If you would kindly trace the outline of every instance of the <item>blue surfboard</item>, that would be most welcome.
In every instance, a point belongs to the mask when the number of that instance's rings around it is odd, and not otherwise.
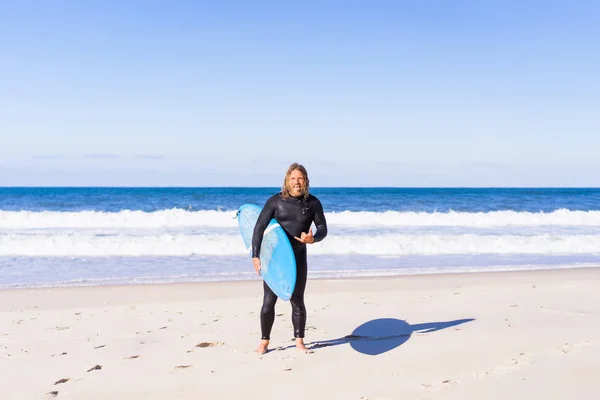
[[[261,275],[263,279],[275,294],[283,300],[289,300],[294,290],[296,282],[296,261],[291,244],[284,230],[275,219],[272,218],[264,232],[259,258],[261,262]],[[252,204],[244,204],[239,208],[237,216],[239,227],[243,242],[250,256],[252,251],[252,241],[253,231],[262,208]]]

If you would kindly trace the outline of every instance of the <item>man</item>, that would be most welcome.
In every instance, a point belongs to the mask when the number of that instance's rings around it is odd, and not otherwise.
[[[296,285],[290,300],[292,308],[292,320],[296,342],[296,347],[300,350],[306,352],[304,340],[306,321],[306,309],[304,303],[304,294],[307,277],[307,256],[306,245],[321,241],[327,236],[327,226],[322,205],[318,198],[309,193],[309,179],[306,169],[298,163],[292,163],[285,174],[282,190],[268,199],[259,216],[253,233],[252,244],[252,254],[255,272],[260,273],[260,248],[264,231],[271,219],[275,219],[285,231],[292,245],[296,261],[297,271]],[[256,350],[260,355],[267,352],[272,327],[274,322],[277,297],[263,280],[264,297],[260,315],[261,331],[261,342]],[[311,227],[313,221],[317,229],[316,234],[313,235]]]

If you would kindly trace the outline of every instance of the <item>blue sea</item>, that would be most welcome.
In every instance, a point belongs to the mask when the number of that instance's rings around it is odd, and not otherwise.
[[[259,279],[254,273],[237,228],[236,211],[241,204],[253,203],[261,206],[279,188],[0,188],[0,288],[238,280]],[[309,246],[309,276],[314,278],[370,276],[583,267],[600,265],[600,189],[511,189],[313,188],[312,193],[321,199],[329,226],[329,235],[324,241]]]

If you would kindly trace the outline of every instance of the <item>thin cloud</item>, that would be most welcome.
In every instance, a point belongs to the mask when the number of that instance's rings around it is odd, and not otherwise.
[[[83,155],[83,158],[92,159],[119,159],[122,157],[121,156],[117,154],[103,153],[98,153],[94,154],[87,154]]]
[[[61,159],[65,157],[61,155],[34,155],[33,158],[36,159],[42,160],[53,159]]]
[[[164,155],[156,154],[141,154],[133,156],[138,159],[157,160],[164,160],[166,157]]]

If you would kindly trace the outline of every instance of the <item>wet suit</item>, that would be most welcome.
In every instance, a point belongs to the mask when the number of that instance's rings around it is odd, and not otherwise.
[[[304,303],[304,294],[307,278],[307,257],[306,244],[299,241],[293,237],[300,238],[302,232],[307,233],[314,221],[317,230],[313,235],[315,243],[323,240],[327,234],[327,226],[321,202],[315,196],[309,195],[307,199],[291,196],[285,199],[278,193],[268,199],[259,216],[253,232],[252,245],[252,257],[258,258],[260,254],[260,248],[264,231],[273,217],[285,231],[292,246],[296,260],[297,272],[296,284],[290,300],[292,307],[292,320],[295,338],[303,338],[306,324],[306,311]],[[277,296],[263,280],[264,295],[260,318],[262,339],[269,340],[275,316],[275,304],[277,300]]]

